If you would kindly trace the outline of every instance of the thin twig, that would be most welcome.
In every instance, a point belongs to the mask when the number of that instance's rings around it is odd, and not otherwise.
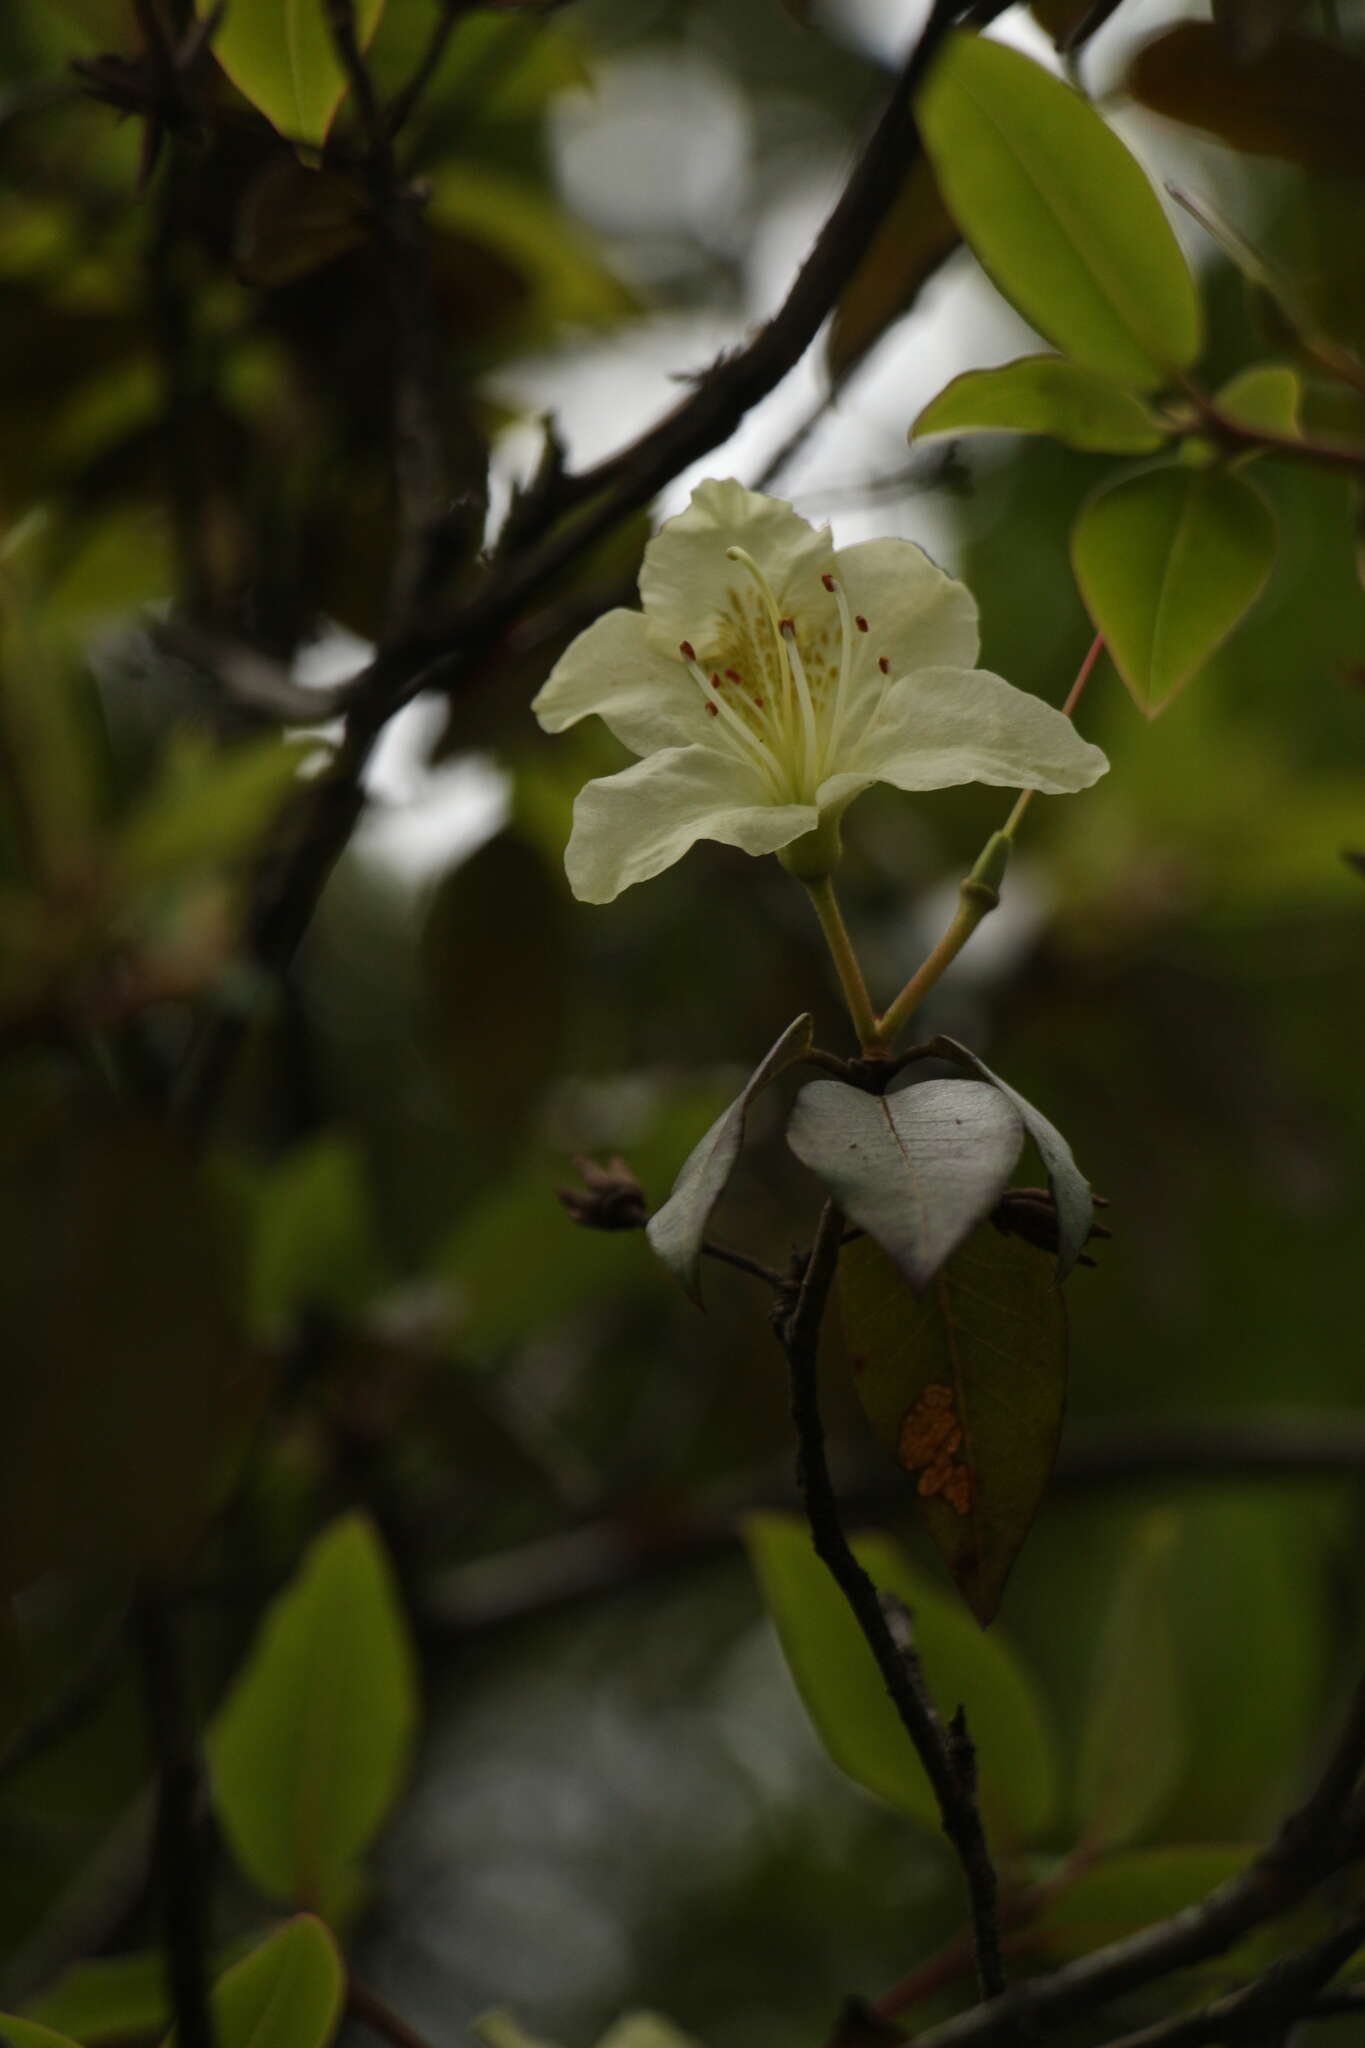
[[[407,125],[438,70],[450,38],[456,27],[471,11],[470,0],[440,0],[440,9],[425,46],[409,78],[394,96],[389,107],[385,124],[390,137],[396,139]]]
[[[1179,2015],[1128,2034],[1110,2044],[1108,2048],[1210,2048],[1210,2044],[1247,2043],[1249,2048],[1283,2036],[1285,2030],[1315,2007],[1320,1992],[1365,1941],[1365,1914],[1357,1914],[1334,1933],[1276,1962],[1251,1983],[1192,2014]]]
[[[493,571],[435,637],[414,631],[381,652],[349,688],[345,738],[329,770],[312,785],[288,845],[263,879],[250,919],[251,955],[268,971],[283,971],[309,925],[319,896],[363,809],[361,777],[379,735],[393,714],[427,688],[452,689],[467,680],[549,582],[692,461],[724,439],[797,362],[870,246],[921,147],[913,116],[911,95],[957,21],[994,19],[1007,0],[938,0],[892,88],[884,113],[781,307],[745,348],[718,363],[682,404],[625,450],[577,477],[562,477],[521,532],[515,550],[501,549]],[[192,1048],[178,1083],[179,1100],[190,1123],[201,1131],[219,1098],[245,1029],[240,1014],[215,1016]],[[415,508],[429,497],[417,475],[418,434],[408,501]],[[590,499],[597,502],[575,523],[562,515]],[[342,62],[349,59],[345,20],[340,16]],[[413,509],[408,524],[420,529],[425,516]],[[411,569],[394,581],[412,589]]]
[[[787,1281],[784,1275],[741,1250],[723,1245],[711,1240],[705,1240],[701,1247],[703,1254],[760,1280],[779,1293],[786,1289]]]
[[[1044,1976],[1035,1978],[923,2035],[918,2048],[1000,2048],[1000,2044],[1057,2030],[1144,1986],[1222,1954],[1251,1931],[1297,1906],[1322,1880],[1365,1852],[1365,1815],[1345,1798],[1365,1765],[1365,1677],[1356,1690],[1336,1744],[1310,1796],[1288,1816],[1270,1843],[1245,1869],[1192,1906]]]
[[[201,1799],[200,1770],[193,1717],[186,1691],[171,1593],[159,1585],[143,1584],[134,1597],[132,1613],[134,1639],[141,1669],[147,1721],[156,1777],[155,1873],[161,1901],[167,1983],[175,2020],[177,2048],[214,2048],[215,2036],[207,1970],[208,1936],[200,1813]]]
[[[943,1828],[957,1853],[968,1893],[978,1973],[984,1997],[997,1998],[1005,1984],[997,1916],[997,1882],[971,1780],[940,1721],[912,1659],[898,1640],[874,1584],[853,1553],[845,1535],[827,1461],[818,1387],[818,1350],[822,1322],[837,1265],[843,1218],[833,1203],[826,1204],[796,1304],[781,1333],[790,1371],[792,1412],[799,1452],[799,1479],[814,1546],[842,1592],[873,1655],[889,1695],[921,1761],[938,1802]]]

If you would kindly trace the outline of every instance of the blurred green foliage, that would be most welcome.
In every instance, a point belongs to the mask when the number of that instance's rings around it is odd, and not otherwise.
[[[408,789],[371,810],[418,822],[396,859],[363,826],[332,878],[295,964],[266,976],[250,946],[258,892],[331,753],[309,667],[385,630],[397,525],[391,472],[392,311],[344,100],[327,124],[282,113],[231,54],[205,55],[144,179],[135,15],[120,0],[13,0],[0,14],[0,2003],[84,2043],[156,2041],[169,2018],[145,1880],[145,1738],[121,1629],[136,1571],[185,1564],[193,1693],[211,1731],[217,1825],[212,1908],[223,2047],[251,2032],[279,1977],[291,2048],[331,2036],[341,2010],[341,1964],[331,1934],[306,1917],[265,1936],[270,1911],[309,1904],[344,1930],[351,1961],[439,2040],[458,2038],[492,2004],[547,2039],[595,2040],[622,2010],[660,2008],[709,2048],[786,2038],[816,2047],[850,1991],[871,1995],[958,1931],[956,1879],[860,1649],[795,1528],[774,1515],[757,1524],[761,1579],[813,1719],[880,1800],[835,1773],[808,1729],[760,1599],[727,1535],[738,1508],[787,1500],[792,1447],[780,1353],[761,1288],[717,1264],[700,1321],[642,1235],[575,1229],[557,1200],[577,1155],[625,1155],[653,1204],[789,1018],[812,1010],[820,1043],[849,1050],[837,992],[801,895],[775,866],[712,847],[603,910],[568,895],[559,863],[574,791],[620,763],[605,735],[546,741],[526,714],[567,637],[633,577],[645,522],[632,522],[538,600],[448,710]],[[915,1605],[928,1664],[951,1708],[964,1698],[1018,1882],[1047,1901],[1028,1927],[1029,1961],[1062,1961],[1198,1898],[1243,1860],[1317,1753],[1344,1694],[1348,1646],[1360,1638],[1359,1478],[1179,1476],[1157,1470],[1083,1486],[1088,1425],[1359,1410],[1359,1218],[1365,1205],[1365,894],[1342,853],[1365,844],[1365,617],[1345,478],[1263,456],[1254,487],[1273,504],[1280,541],[1265,595],[1152,725],[1102,660],[1079,715],[1112,772],[1085,797],[1033,807],[1002,907],[934,995],[925,1030],[951,1030],[987,1055],[1068,1137],[1111,1204],[1114,1240],[1072,1283],[1068,1454],[1005,1594],[1002,1633],[982,1637],[955,1600],[915,1516],[912,1492],[872,1436],[832,1333],[824,1396],[842,1483],[889,1530],[866,1538],[877,1575]],[[490,449],[501,494],[544,373],[570,388],[600,351],[654,348],[656,326],[698,316],[739,329],[750,313],[750,249],[816,156],[846,153],[882,70],[833,9],[804,27],[776,5],[485,10],[461,16],[401,144],[405,172],[424,182],[453,526],[451,582],[477,577]],[[1128,473],[1043,438],[965,445],[950,479],[903,436],[918,402],[861,413],[852,365],[911,366],[936,288],[925,281],[957,240],[940,212],[845,300],[833,346],[844,408],[814,431],[788,486],[805,512],[923,534],[980,600],[984,664],[1059,702],[1091,638],[1067,559],[1078,508]],[[1204,146],[1182,131],[1181,171],[1254,252],[1198,244],[1209,385],[1271,357],[1300,378],[1298,425],[1324,436],[1361,433],[1360,391],[1327,371],[1365,350],[1358,186],[1295,131],[1266,157],[1233,97],[1200,123],[1257,155]],[[559,149],[564,109],[625,58],[700,77],[742,125],[746,164],[729,219],[677,202],[632,227],[565,201]],[[849,821],[845,897],[877,993],[892,991],[935,933],[947,889],[1000,822],[998,795],[869,796]],[[808,1240],[819,1192],[792,1165],[780,1125],[792,1083],[756,1100],[715,1232],[780,1268]],[[401,92],[429,36],[429,0],[386,0],[368,50],[380,94]],[[181,1090],[207,1032],[240,1032],[240,1056],[207,1142],[181,1128]],[[473,757],[501,780],[478,847],[441,777]],[[649,126],[617,142],[620,188],[645,190]],[[295,1795],[307,1785],[323,1867],[303,1868]],[[612,2048],[665,2048],[673,2037],[637,2014]],[[409,1783],[416,1701],[410,1631],[430,1704]],[[975,368],[970,320],[952,338],[953,373]],[[1144,159],[1160,170],[1169,129],[1144,128]],[[665,325],[670,368],[702,355]]]

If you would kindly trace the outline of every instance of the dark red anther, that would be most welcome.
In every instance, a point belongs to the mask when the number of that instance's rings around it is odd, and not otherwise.
[[[727,678],[737,685],[741,684],[742,679],[739,673],[734,668],[729,668],[724,673]]]
[[[834,576],[826,571],[821,578],[822,583],[827,592],[833,594],[836,588]]]
[[[865,616],[860,614],[855,616],[855,623],[859,631],[866,633],[869,629],[868,622]]]
[[[708,699],[706,704],[706,708],[709,715],[718,716],[718,707],[716,703]]]
[[[883,655],[878,657],[878,664],[879,668],[883,674],[889,674],[889,661],[887,657]]]
[[[696,659],[695,649],[691,642],[685,639],[679,643],[680,654],[687,660],[692,661]]]
[[[795,637],[795,627],[794,620],[790,617],[784,617],[779,620],[779,630],[785,636]]]

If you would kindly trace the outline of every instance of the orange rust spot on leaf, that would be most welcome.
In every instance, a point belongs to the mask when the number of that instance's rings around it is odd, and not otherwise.
[[[927,1385],[902,1419],[898,1441],[898,1460],[912,1476],[918,1472],[917,1492],[925,1498],[941,1495],[960,1515],[966,1515],[972,1503],[972,1480],[969,1468],[959,1456],[964,1433],[955,1409],[953,1390],[940,1382]]]

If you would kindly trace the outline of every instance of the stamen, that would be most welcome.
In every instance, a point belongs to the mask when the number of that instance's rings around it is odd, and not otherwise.
[[[884,655],[878,657],[878,666],[880,670],[884,675],[888,675],[890,671],[889,659]]]
[[[860,632],[865,633],[869,631],[868,621],[864,615],[858,614],[855,621],[857,627]]]
[[[780,629],[786,648],[788,665],[799,697],[805,743],[804,769],[807,780],[814,785],[818,769],[818,742],[814,708],[798,646],[794,621],[789,618],[780,621]]]
[[[767,779],[777,795],[781,796],[783,781],[780,764],[760,734],[738,715],[722,697],[712,697],[712,688],[720,679],[714,675],[709,679],[696,660],[690,640],[678,643],[688,671],[703,694],[709,715],[723,717],[729,730],[733,733],[750,762]]]

